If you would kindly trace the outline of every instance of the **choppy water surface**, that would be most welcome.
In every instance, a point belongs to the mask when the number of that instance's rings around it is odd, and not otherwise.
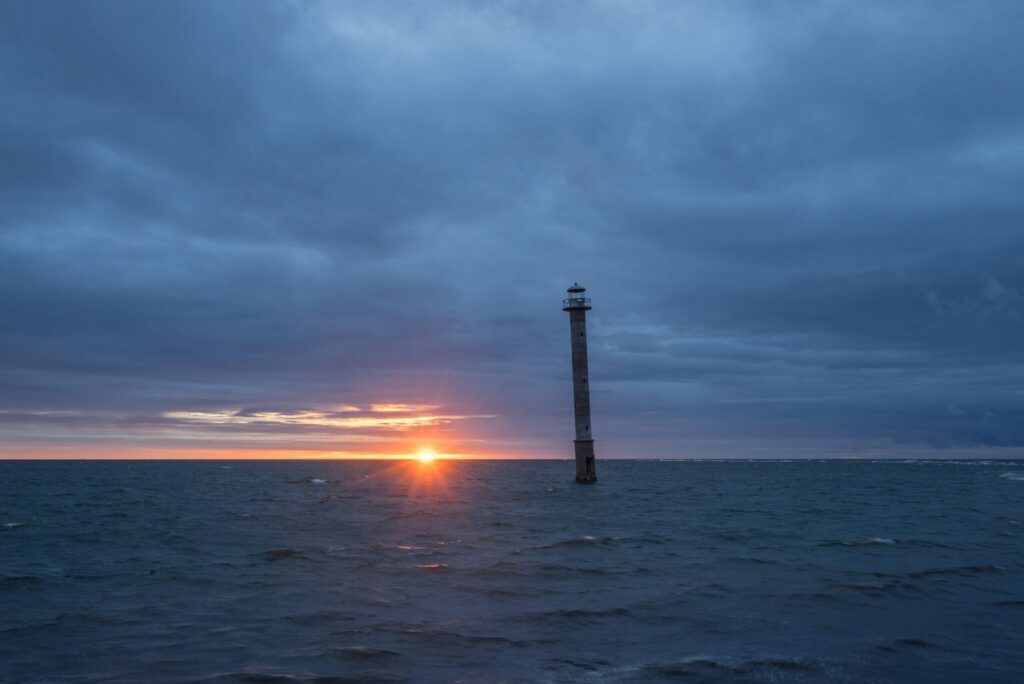
[[[388,681],[637,682],[664,681],[790,682],[834,681],[1021,682],[1024,675],[1024,462],[600,462],[598,486],[574,486],[569,462],[451,462],[435,463],[308,462],[0,462],[0,681]]]

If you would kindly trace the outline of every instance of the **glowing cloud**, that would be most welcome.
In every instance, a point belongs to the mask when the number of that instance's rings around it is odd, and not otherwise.
[[[419,427],[439,425],[453,421],[496,417],[492,414],[459,415],[455,414],[428,414],[401,415],[407,412],[418,409],[431,409],[437,407],[399,404],[375,404],[367,414],[357,416],[339,415],[337,411],[306,410],[293,412],[268,411],[247,413],[240,409],[213,411],[172,411],[161,414],[164,418],[193,424],[212,425],[285,425],[350,429],[361,428],[376,428],[392,430],[404,430]]]

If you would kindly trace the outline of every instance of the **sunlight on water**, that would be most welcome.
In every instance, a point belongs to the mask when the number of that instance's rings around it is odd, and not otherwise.
[[[684,680],[712,682],[1015,681],[1024,667],[1024,481],[1020,463],[764,462],[602,462],[602,482],[590,488],[572,484],[572,462],[484,462],[410,459],[384,462],[256,462],[0,463],[0,681],[240,681],[332,678],[372,681],[650,682]]]

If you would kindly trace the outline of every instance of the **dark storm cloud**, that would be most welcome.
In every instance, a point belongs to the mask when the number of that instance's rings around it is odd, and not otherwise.
[[[568,431],[567,344],[558,298],[576,278],[594,295],[592,358],[598,431],[608,455],[875,453],[886,448],[963,449],[1024,446],[1024,269],[1024,198],[1023,11],[1017,3],[474,3],[13,3],[1,10],[0,215],[0,428],[11,442],[110,436],[172,442],[183,412],[281,414],[384,402],[429,403],[446,415],[496,415],[472,425],[496,444],[556,455]],[[325,427],[234,419],[221,434],[296,433]]]

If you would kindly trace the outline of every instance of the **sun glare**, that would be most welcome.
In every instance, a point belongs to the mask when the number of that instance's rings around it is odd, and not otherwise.
[[[435,459],[436,455],[434,451],[429,449],[421,449],[417,454],[417,459],[422,463],[431,463]]]

